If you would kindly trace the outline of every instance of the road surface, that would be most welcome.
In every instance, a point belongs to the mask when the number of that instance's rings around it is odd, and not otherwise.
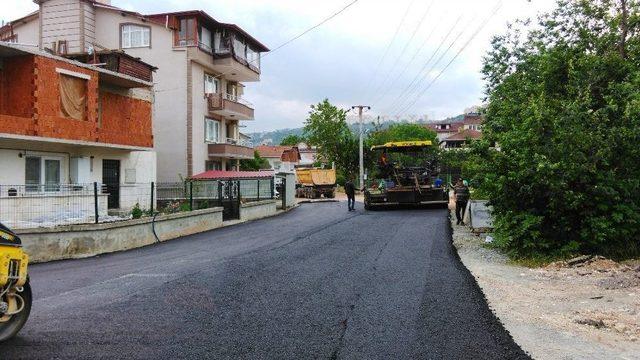
[[[31,268],[34,304],[31,318],[18,337],[0,346],[0,359],[95,359],[99,358],[156,359],[225,359],[248,358],[299,359],[510,359],[527,358],[492,314],[472,277],[460,262],[450,243],[450,229],[446,210],[434,209],[347,213],[345,203],[306,204],[281,216],[222,229],[136,250],[86,259],[35,265]]]

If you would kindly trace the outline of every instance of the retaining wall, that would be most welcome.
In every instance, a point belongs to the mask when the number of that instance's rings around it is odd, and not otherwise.
[[[65,259],[89,257],[101,254],[132,249],[152,244],[157,241],[153,232],[153,218],[143,218],[143,219],[97,224],[75,225],[61,226],[53,228],[44,228],[17,230],[16,232],[20,237],[31,262],[42,262]],[[223,226],[222,214],[223,208],[213,208],[173,214],[157,216],[155,220],[155,229],[160,241],[166,241],[185,236],[215,229]],[[248,221],[274,216],[277,212],[275,199],[242,204],[240,211],[241,222]]]
[[[74,225],[51,228],[26,229],[17,231],[28,254],[31,262],[41,262],[64,259],[89,257],[100,254],[126,250],[140,247],[154,243],[156,239],[153,233],[152,218],[145,218],[136,220],[88,225]],[[157,216],[155,222],[155,229],[159,239],[165,241],[218,228],[223,225],[222,216],[222,208],[213,208],[188,212]]]
[[[247,221],[259,219],[275,215],[277,210],[276,208],[277,202],[276,200],[264,200],[266,201],[261,201],[246,203],[241,205],[240,214],[241,221]]]

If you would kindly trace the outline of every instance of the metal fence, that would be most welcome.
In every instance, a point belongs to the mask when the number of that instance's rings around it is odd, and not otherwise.
[[[116,186],[117,191],[113,191],[114,187],[99,183],[77,184],[46,184],[0,185],[0,222],[12,228],[26,228],[49,227],[61,225],[95,223],[121,221],[140,216],[151,216],[157,213],[176,213],[220,206],[227,207],[236,200],[238,209],[240,203],[271,199],[275,198],[274,179],[248,179],[234,181],[235,191],[229,192],[230,181],[222,180],[200,181],[189,181],[169,183],[150,183],[120,184]]]

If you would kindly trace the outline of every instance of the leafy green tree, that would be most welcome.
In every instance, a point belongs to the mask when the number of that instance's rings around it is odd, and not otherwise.
[[[316,105],[312,105],[308,118],[305,122],[303,134],[308,143],[318,147],[318,156],[329,163],[335,163],[338,171],[347,177],[355,176],[358,172],[358,139],[351,131],[346,121],[346,111],[338,108],[330,103],[328,99],[325,99]]]
[[[304,140],[303,138],[299,136],[294,134],[289,134],[291,135],[287,135],[285,138],[284,137],[280,143],[280,145],[285,146],[295,146],[305,141]]]
[[[260,156],[258,151],[254,151],[254,159],[246,159],[240,161],[240,171],[258,171],[262,169],[269,169],[270,165],[268,161]]]
[[[388,142],[399,141],[418,141],[431,140],[435,147],[438,144],[437,135],[434,131],[424,126],[425,125],[406,123],[398,123],[390,126],[386,129],[381,129],[371,133],[368,140],[371,145],[382,145]]]
[[[495,37],[490,51],[485,58],[483,71],[487,84],[488,107],[484,133],[484,149],[478,149],[484,160],[480,180],[491,201],[498,243],[513,256],[566,256],[577,253],[598,253],[618,258],[640,254],[640,105],[640,25],[638,1],[607,0],[573,1],[562,0],[555,11],[541,17],[534,29],[523,33],[515,25],[507,35]],[[487,145],[496,141],[500,151],[491,151]]]

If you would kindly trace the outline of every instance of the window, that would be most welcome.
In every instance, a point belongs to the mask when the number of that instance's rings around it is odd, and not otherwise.
[[[211,31],[206,28],[202,27],[199,27],[199,34],[198,32],[199,44],[200,48],[206,51],[211,52],[212,52],[212,36]]]
[[[205,171],[220,170],[222,169],[222,165],[220,161],[216,161],[209,160],[205,161]]]
[[[121,48],[150,47],[150,31],[151,31],[150,27],[131,24],[126,24],[121,26]]]
[[[246,53],[247,47],[243,39],[240,38],[236,36],[233,37],[233,43],[232,41],[234,55],[238,57],[243,60],[247,60],[247,55]]]
[[[206,74],[204,76],[204,85],[205,89],[204,90],[205,94],[213,94],[218,93],[219,85],[219,79],[212,75]]]
[[[80,120],[85,120],[87,100],[87,80],[79,77],[67,75],[60,72],[59,80],[60,102],[60,116]]]
[[[229,82],[228,84],[227,82],[227,94],[226,98],[232,101],[237,101],[238,99],[238,89],[237,84]]]
[[[206,120],[205,118],[205,141],[211,143],[219,143],[220,123],[219,121],[207,118]]]
[[[196,20],[193,18],[186,18],[184,19],[180,19],[179,25],[179,29],[177,33],[177,41],[176,46],[183,46],[196,45]]]
[[[214,49],[215,53],[220,54],[228,54],[230,50],[229,42],[230,40],[225,30],[217,30],[214,34],[213,40],[214,42]]]
[[[59,191],[61,179],[61,160],[57,158],[52,158],[28,156],[25,163],[25,175],[26,191],[31,192],[37,192],[41,190],[48,191]]]
[[[55,50],[56,54],[60,55],[64,55],[68,53],[68,48],[67,41],[65,40],[61,40],[57,41]]]

